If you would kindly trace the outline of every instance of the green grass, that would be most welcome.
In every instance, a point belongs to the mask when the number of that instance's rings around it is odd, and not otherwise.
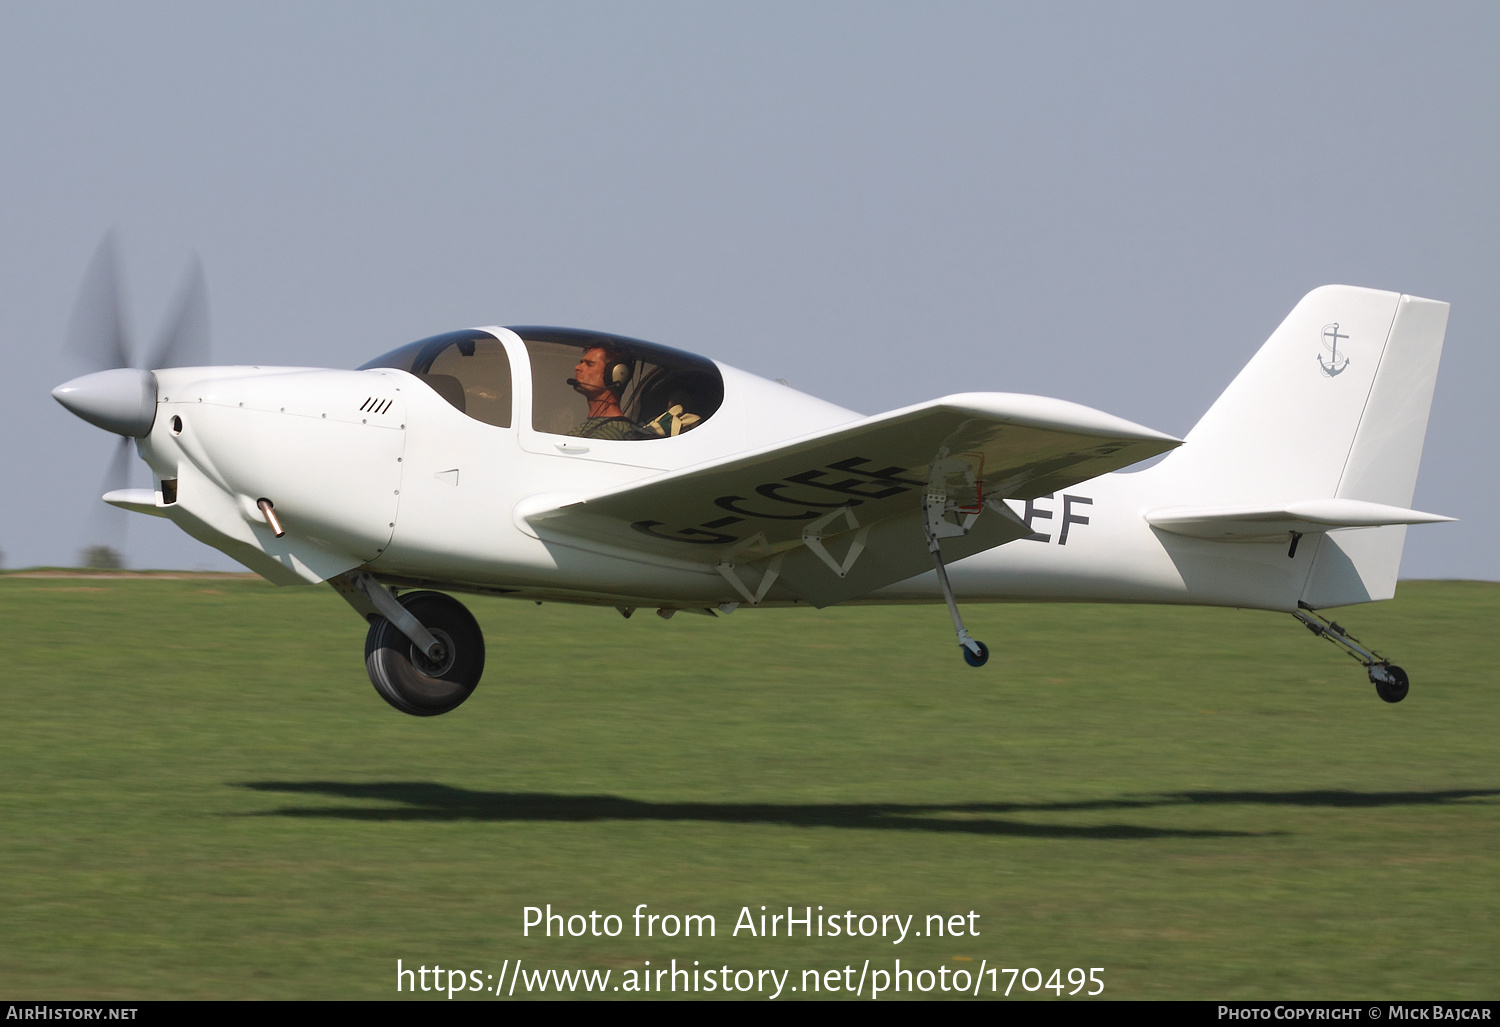
[[[627,969],[671,961],[743,968],[926,967],[1103,967],[1107,998],[1490,998],[1500,995],[1500,709],[1493,686],[1500,584],[1407,582],[1395,601],[1340,612],[1337,619],[1408,668],[1414,689],[1402,705],[1380,703],[1359,666],[1282,615],[1220,610],[1085,606],[970,606],[970,626],[994,653],[982,671],[962,665],[941,607],[741,612],[714,620],[472,599],[490,644],[485,680],[465,707],[437,719],[406,718],[381,703],[363,674],[361,622],[329,589],[278,589],[250,580],[0,579],[4,669],[0,700],[0,996],[16,998],[394,998],[395,961],[497,972],[506,958],[535,967]],[[731,938],[741,906],[912,914],[979,912],[979,938]],[[714,939],[614,939],[521,937],[522,907],[549,903],[563,912],[716,914]]]

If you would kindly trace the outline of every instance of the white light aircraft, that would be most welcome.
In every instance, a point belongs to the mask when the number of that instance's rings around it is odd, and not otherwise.
[[[1331,285],[1307,294],[1183,441],[1082,405],[1030,395],[971,391],[868,417],[711,360],[632,338],[556,327],[487,327],[451,332],[405,345],[354,370],[252,366],[179,366],[205,350],[207,311],[201,275],[195,273],[148,370],[128,367],[113,247],[108,241],[91,267],[72,329],[73,348],[108,368],[59,385],[52,394],[77,416],[135,443],[156,487],[108,491],[106,503],[164,518],[279,585],[328,582],[369,622],[365,664],[379,695],[408,715],[444,714],[466,700],[483,673],[486,645],[474,619],[450,591],[653,610],[662,616],[764,607],[947,602],[963,659],[979,667],[989,652],[965,630],[957,602],[1058,601],[1198,604],[1286,611],[1360,660],[1382,699],[1397,703],[1408,693],[1407,674],[1316,611],[1392,597],[1407,525],[1452,519],[1410,510],[1449,305],[1391,292]],[[1165,459],[1134,473],[1122,469],[1166,452]]]

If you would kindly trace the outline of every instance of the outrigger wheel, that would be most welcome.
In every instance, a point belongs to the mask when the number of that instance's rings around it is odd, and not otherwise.
[[[388,619],[379,616],[372,621],[366,640],[365,659],[370,680],[381,697],[399,711],[416,716],[433,716],[451,711],[464,702],[474,690],[482,675],[485,658],[484,636],[471,613],[460,602],[441,592],[421,591],[402,594],[397,599],[445,648],[440,660],[433,661]]]
[[[972,667],[979,667],[984,665],[989,657],[989,651],[985,644],[976,640],[972,640],[977,649],[972,650],[966,645],[961,645],[961,649],[965,662]]]

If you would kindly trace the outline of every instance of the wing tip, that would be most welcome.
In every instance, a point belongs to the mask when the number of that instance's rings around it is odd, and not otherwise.
[[[972,392],[949,395],[932,402],[937,405],[960,412],[1037,427],[1071,431],[1133,440],[1170,443],[1172,448],[1182,445],[1182,439],[1091,407],[1065,400],[1030,394],[987,392]]]

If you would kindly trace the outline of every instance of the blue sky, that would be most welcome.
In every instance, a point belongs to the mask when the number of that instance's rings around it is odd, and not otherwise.
[[[73,562],[113,441],[56,406],[47,391],[82,370],[60,346],[85,265],[107,229],[119,228],[140,346],[155,334],[191,252],[208,268],[216,362],[353,366],[404,341],[476,323],[544,323],[605,329],[694,350],[868,413],[947,393],[980,389],[1042,393],[1084,403],[1175,434],[1185,433],[1304,292],[1337,281],[1450,300],[1453,310],[1415,505],[1463,520],[1410,531],[1402,576],[1500,578],[1492,463],[1473,461],[1500,437],[1496,349],[1500,156],[1500,8],[1492,4],[1098,4],[802,3],[0,3],[0,267],[0,421],[12,501],[0,507],[0,546],[7,566]],[[133,566],[233,567],[165,522],[133,517],[126,550]]]

